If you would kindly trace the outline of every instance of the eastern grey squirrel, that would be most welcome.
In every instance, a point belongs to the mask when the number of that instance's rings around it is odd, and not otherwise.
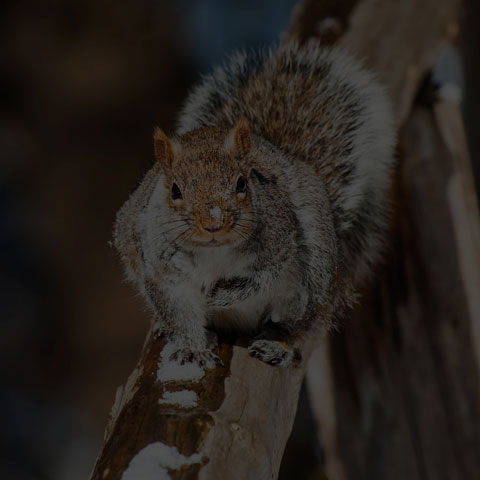
[[[154,133],[156,163],[117,215],[114,239],[130,277],[153,310],[158,326],[179,346],[174,358],[181,362],[194,360],[207,365],[217,358],[207,344],[207,328],[252,334],[249,354],[273,365],[289,365],[298,357],[296,347],[306,333],[326,330],[340,310],[352,303],[355,285],[370,271],[382,250],[387,222],[387,199],[394,156],[395,130],[390,104],[382,87],[359,63],[337,48],[323,48],[314,40],[302,45],[295,42],[280,44],[276,49],[235,54],[201,81],[189,96],[179,118],[177,133],[169,138],[158,128]]]

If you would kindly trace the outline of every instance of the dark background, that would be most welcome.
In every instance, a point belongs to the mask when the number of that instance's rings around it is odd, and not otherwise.
[[[270,43],[287,25],[294,0],[183,0],[176,2],[165,0],[70,0],[4,0],[0,7],[0,335],[0,477],[11,480],[48,479],[87,479],[98,452],[116,387],[124,382],[137,360],[148,325],[148,314],[133,290],[123,282],[121,265],[109,244],[115,213],[153,162],[151,134],[156,124],[168,131],[174,130],[175,115],[193,82],[234,48]],[[478,132],[474,127],[478,114],[478,70],[472,61],[480,50],[473,0],[461,44],[467,73],[465,109],[473,156],[478,159]],[[314,429],[308,414],[303,413],[288,451],[302,463],[312,461],[302,431]],[[437,79],[464,86],[456,52],[450,52],[438,69]]]

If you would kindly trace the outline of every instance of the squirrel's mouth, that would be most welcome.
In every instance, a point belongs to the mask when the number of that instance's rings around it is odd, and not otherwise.
[[[195,226],[193,234],[188,238],[188,242],[193,245],[203,247],[214,247],[226,245],[231,245],[240,242],[248,237],[249,232],[242,226],[236,229],[237,222],[233,218],[221,225],[209,225],[207,228],[200,223]]]
[[[189,242],[197,246],[207,247],[218,246],[232,243],[236,241],[235,235],[232,234],[230,222],[214,223],[205,225],[201,222],[198,222],[195,226],[193,235],[189,237]]]
[[[212,238],[211,240],[203,242],[199,242],[199,245],[202,246],[216,246],[220,244],[225,243],[218,240],[219,239]]]
[[[238,241],[240,239],[230,231],[225,229],[219,231],[206,234],[206,232],[202,232],[201,234],[197,234],[189,238],[189,242],[196,246],[205,247],[214,247],[224,245],[232,244]]]
[[[234,240],[233,238],[231,239],[226,236],[222,238],[215,237],[214,233],[210,238],[206,238],[202,237],[190,240],[197,246],[208,247],[214,246],[218,246],[228,244],[233,242]]]

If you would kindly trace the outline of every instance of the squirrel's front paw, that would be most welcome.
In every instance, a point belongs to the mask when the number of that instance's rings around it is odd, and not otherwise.
[[[203,350],[195,350],[188,347],[184,347],[178,350],[177,350],[171,354],[169,360],[174,361],[182,365],[186,363],[196,363],[201,366],[208,368],[214,368],[223,364],[220,358],[214,353],[210,350],[207,349]]]
[[[294,356],[292,351],[287,346],[285,343],[273,340],[258,339],[254,341],[249,345],[248,350],[249,355],[271,365],[280,366],[287,366],[291,364]]]

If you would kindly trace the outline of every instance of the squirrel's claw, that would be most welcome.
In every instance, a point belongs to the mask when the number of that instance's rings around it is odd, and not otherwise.
[[[214,368],[219,366],[223,366],[222,360],[214,353],[210,350],[193,350],[189,347],[185,347],[176,351],[170,356],[169,360],[174,361],[182,365],[189,363],[196,363],[203,367],[210,368]]]
[[[281,341],[259,339],[254,341],[249,345],[248,350],[249,355],[273,366],[287,366],[291,364],[293,359],[293,352]]]

